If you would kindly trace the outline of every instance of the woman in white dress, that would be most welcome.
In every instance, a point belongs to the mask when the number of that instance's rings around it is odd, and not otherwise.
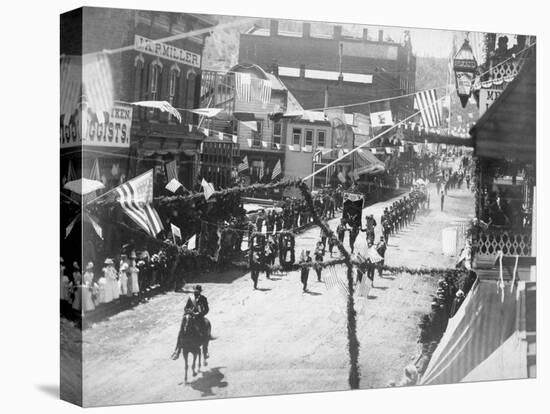
[[[89,262],[86,267],[86,270],[83,276],[82,291],[82,313],[92,311],[96,308],[92,299],[93,281],[94,277],[93,268],[94,266],[92,262]]]
[[[138,277],[139,269],[136,264],[136,256],[134,251],[131,256],[131,261],[129,269],[130,277],[131,293],[135,295],[139,294],[139,284]]]
[[[103,268],[103,272],[105,280],[105,283],[104,303],[108,303],[119,298],[119,291],[116,268],[115,270],[113,259],[107,258],[104,263],[107,266]]]
[[[128,284],[129,283],[128,279],[128,267],[129,269],[128,263],[121,261],[121,264],[119,272],[120,292],[121,296],[131,296],[131,292],[129,291]]]

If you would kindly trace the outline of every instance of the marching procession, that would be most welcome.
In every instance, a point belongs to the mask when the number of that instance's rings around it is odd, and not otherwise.
[[[82,383],[90,405],[255,395],[420,384],[431,362],[453,318],[461,317],[479,279],[472,268],[482,262],[498,279],[498,292],[504,292],[504,269],[509,269],[515,284],[517,268],[531,266],[533,260],[520,258],[531,253],[533,168],[508,155],[504,166],[489,157],[480,165],[478,143],[472,134],[492,103],[460,88],[490,85],[483,74],[502,63],[495,61],[481,67],[447,58],[471,54],[492,37],[468,33],[458,53],[463,32],[442,33],[444,47],[427,42],[418,56],[415,41],[431,34],[420,29],[380,27],[375,34],[366,26],[134,10],[94,8],[83,16],[77,10],[62,16],[62,27],[86,19],[86,59],[76,55],[73,37],[61,37],[61,224],[60,285],[61,317],[82,333],[82,345],[88,358]],[[507,38],[499,37],[499,55],[511,59],[533,45],[520,35],[505,54]],[[436,48],[439,58],[427,59]],[[488,172],[496,177],[482,181]]]

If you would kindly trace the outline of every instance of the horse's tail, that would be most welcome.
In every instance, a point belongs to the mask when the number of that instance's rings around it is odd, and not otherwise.
[[[205,319],[206,331],[206,335],[209,341],[213,340],[216,338],[212,336],[211,329],[211,325],[210,321],[206,318]]]

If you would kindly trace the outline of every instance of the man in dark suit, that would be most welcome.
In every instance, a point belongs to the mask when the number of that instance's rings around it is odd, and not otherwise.
[[[383,271],[385,253],[387,246],[384,236],[381,236],[380,239],[379,243],[377,244],[376,249],[378,253],[382,258],[382,260],[377,263],[378,270],[379,276],[380,278],[382,275],[382,269]]]

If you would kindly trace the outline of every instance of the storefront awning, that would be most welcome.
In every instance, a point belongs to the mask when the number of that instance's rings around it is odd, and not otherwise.
[[[359,175],[368,174],[377,174],[385,171],[385,164],[372,154],[370,150],[360,149],[356,152],[355,161],[356,168],[354,172]]]
[[[474,141],[475,155],[480,157],[524,161],[534,161],[536,157],[536,59],[534,54],[531,59],[525,63],[523,69],[494,102],[469,132]]]

